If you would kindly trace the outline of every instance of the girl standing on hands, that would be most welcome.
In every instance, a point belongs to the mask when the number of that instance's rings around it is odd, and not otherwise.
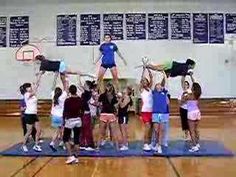
[[[125,65],[127,65],[127,63],[123,56],[121,54],[116,44],[110,41],[112,40],[111,35],[106,34],[104,37],[104,42],[100,47],[99,49],[100,53],[96,61],[95,60],[95,65],[101,58],[101,65],[99,69],[98,78],[98,85],[99,89],[101,87],[101,83],[107,69],[110,69],[113,79],[114,84],[116,89],[118,89],[118,78],[117,67],[115,61],[115,55],[114,57],[115,52],[117,53],[120,58],[121,58]]]

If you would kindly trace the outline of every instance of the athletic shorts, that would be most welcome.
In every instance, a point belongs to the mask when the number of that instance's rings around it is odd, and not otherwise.
[[[129,119],[128,116],[118,116],[118,123],[121,124],[128,124]]]
[[[63,122],[63,118],[58,116],[52,115],[51,116],[51,126],[54,128],[58,128],[62,126]]]
[[[82,126],[82,122],[80,117],[76,118],[72,118],[68,119],[65,120],[65,126],[64,127],[69,129],[73,129],[74,127],[78,127],[78,128]]]
[[[71,139],[71,135],[73,129],[73,133],[74,143],[75,145],[79,145],[80,136],[81,128],[79,127],[75,127],[72,129],[68,128],[64,128],[63,135],[63,142],[66,143],[70,141]]]
[[[64,73],[66,70],[66,65],[64,61],[62,61],[60,62],[59,71],[60,73]]]
[[[107,123],[111,122],[115,122],[117,120],[115,115],[110,113],[111,114],[107,113],[101,113],[100,117],[100,121]]]
[[[144,123],[151,123],[152,121],[152,112],[141,112],[141,118]]]
[[[153,113],[152,116],[152,122],[155,123],[164,123],[169,121],[169,114],[167,113],[162,114],[164,113]]]
[[[25,123],[31,125],[35,124],[35,122],[39,122],[38,116],[35,114],[25,114]]]
[[[201,119],[201,115],[200,110],[195,110],[193,111],[188,111],[188,120],[194,120],[192,121],[200,120]]]
[[[116,65],[115,63],[112,64],[101,64],[102,67],[106,69],[110,68],[108,69],[110,69],[117,66]]]

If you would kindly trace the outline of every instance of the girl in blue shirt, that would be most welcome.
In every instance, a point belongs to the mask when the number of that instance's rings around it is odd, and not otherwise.
[[[154,128],[158,142],[155,149],[158,153],[162,153],[162,151],[161,144],[165,144],[161,141],[163,141],[163,137],[165,136],[163,133],[165,123],[167,123],[169,118],[169,104],[168,91],[164,88],[167,77],[164,71],[163,70],[164,79],[162,83],[157,83],[152,93],[153,93],[153,109],[152,120]]]
[[[120,58],[121,58],[125,65],[127,65],[127,63],[126,61],[119,51],[117,45],[110,40],[112,40],[111,35],[107,34],[104,37],[104,42],[99,48],[100,53],[96,61],[95,60],[95,65],[101,58],[101,64],[99,69],[98,78],[98,84],[100,88],[100,86],[104,76],[107,69],[110,69],[113,79],[116,89],[118,89],[118,74],[116,65],[115,60],[115,52],[117,53]]]

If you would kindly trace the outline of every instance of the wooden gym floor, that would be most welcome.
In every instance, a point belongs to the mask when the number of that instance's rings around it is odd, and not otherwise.
[[[65,158],[42,157],[10,157],[0,156],[0,177],[8,177],[12,176],[21,177],[29,177],[33,176],[40,177],[60,177],[64,176],[69,177],[140,177],[155,177],[157,176],[164,177],[236,177],[236,157],[216,157],[172,158],[146,157],[106,158],[80,158],[80,163],[76,165],[65,165]],[[200,127],[201,139],[214,139],[223,142],[225,146],[236,152],[236,114],[231,115],[209,116],[203,116]],[[3,150],[16,143],[22,141],[22,131],[19,118],[15,117],[0,117],[0,150]],[[137,139],[142,139],[143,135],[143,127],[137,116],[132,116],[129,125],[129,132],[130,140]],[[179,119],[175,118],[171,119],[170,136],[171,139],[181,138],[182,134]],[[52,131],[50,127],[50,118],[45,118],[41,120],[44,137],[50,137]]]

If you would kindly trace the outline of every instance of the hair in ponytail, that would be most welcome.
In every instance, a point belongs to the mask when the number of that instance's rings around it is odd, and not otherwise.
[[[58,98],[59,100],[59,98],[62,94],[62,89],[58,87],[56,87],[54,93],[53,102],[54,106],[59,104]]]

